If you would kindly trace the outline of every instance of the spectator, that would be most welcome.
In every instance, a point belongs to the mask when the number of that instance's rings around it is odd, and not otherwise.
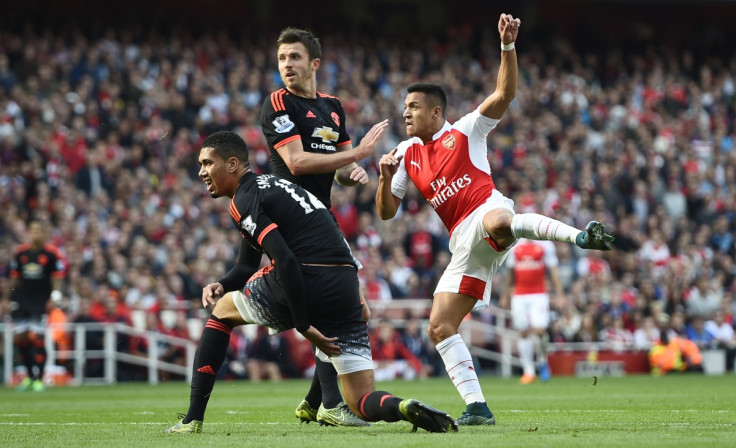
[[[712,344],[717,348],[725,351],[726,359],[726,372],[734,372],[734,364],[736,360],[736,333],[733,325],[725,322],[725,314],[722,310],[718,310],[713,314],[712,318],[707,320],[704,324],[704,331],[713,335]]]
[[[701,351],[713,348],[715,345],[715,337],[712,332],[705,328],[705,320],[703,316],[693,316],[690,323],[685,328],[684,336],[691,341],[696,344]]]
[[[410,315],[405,319],[403,331],[401,333],[401,340],[411,353],[419,359],[423,366],[423,370],[427,376],[434,376],[441,375],[444,371],[444,365],[436,349],[427,336],[425,331],[421,328],[419,319]]]
[[[374,363],[374,374],[377,381],[387,381],[397,379],[411,380],[417,378],[425,378],[427,374],[421,361],[404,343],[400,335],[393,327],[389,320],[381,320],[372,331],[370,337]]]
[[[297,378],[301,376],[295,370],[289,359],[289,348],[287,343],[283,336],[279,334],[270,335],[265,327],[258,327],[257,335],[253,343],[246,362],[249,377],[251,381],[258,382],[264,379],[272,381],[280,381],[284,378]]]

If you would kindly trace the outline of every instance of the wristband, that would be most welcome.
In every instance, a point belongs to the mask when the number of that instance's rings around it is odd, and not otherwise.
[[[515,47],[515,42],[511,42],[510,44],[505,44],[501,43],[501,47],[502,51],[510,51],[514,49]]]

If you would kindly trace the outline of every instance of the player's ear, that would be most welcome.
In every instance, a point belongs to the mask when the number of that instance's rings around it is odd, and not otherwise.
[[[317,58],[313,58],[311,62],[313,71],[317,71],[319,68],[321,64],[321,59]]]

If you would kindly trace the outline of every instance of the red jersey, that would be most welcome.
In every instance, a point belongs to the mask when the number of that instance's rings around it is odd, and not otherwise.
[[[412,181],[424,198],[437,213],[451,234],[456,226],[489,198],[496,187],[492,179],[486,137],[499,121],[484,116],[477,109],[462,118],[452,125],[446,122],[441,130],[425,146],[418,137],[401,142],[397,147],[396,157],[403,156],[398,169],[392,180],[392,193],[399,198],[403,198],[406,192],[408,180]]]
[[[515,286],[515,290],[514,294],[518,295],[523,294],[547,293],[546,280],[546,271],[548,267],[554,267],[558,265],[559,261],[557,257],[554,244],[550,241],[540,241],[521,239],[510,251],[505,264],[511,268]]]

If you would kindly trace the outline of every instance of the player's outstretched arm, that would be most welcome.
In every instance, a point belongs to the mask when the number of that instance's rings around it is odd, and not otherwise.
[[[516,94],[518,74],[517,57],[514,45],[518,35],[518,31],[521,24],[521,20],[508,14],[501,14],[498,25],[498,28],[502,43],[501,62],[497,78],[497,85],[495,91],[480,105],[480,113],[492,119],[500,119],[507,109]],[[504,46],[508,49],[503,50]]]

